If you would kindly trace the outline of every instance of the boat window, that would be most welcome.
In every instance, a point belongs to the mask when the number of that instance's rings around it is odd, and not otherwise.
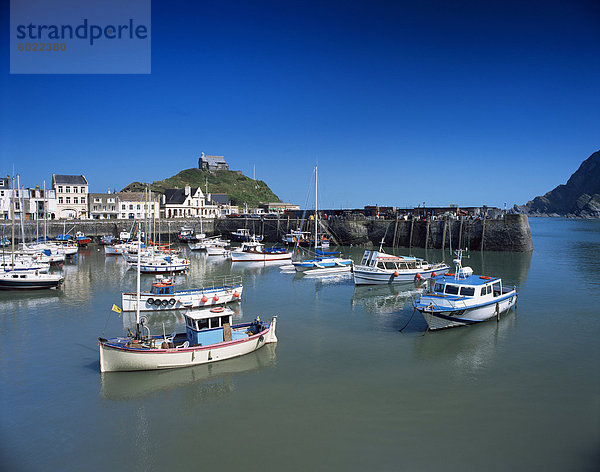
[[[495,298],[501,294],[501,286],[500,282],[495,282],[493,285],[493,294]]]
[[[461,287],[460,290],[460,295],[467,296],[474,296],[475,292],[475,288],[473,287]]]
[[[491,294],[492,290],[492,289],[491,285],[488,285],[487,288],[487,294]]]
[[[200,330],[205,329],[209,327],[209,324],[208,319],[202,319],[198,320],[198,329]]]
[[[448,285],[450,284],[446,285],[446,294],[450,294],[457,295],[459,291],[459,287],[455,285]]]
[[[214,317],[210,319],[210,328],[218,328],[220,325],[220,317]]]
[[[221,325],[223,325],[227,323],[230,323],[230,316],[228,315],[221,317]]]
[[[446,285],[442,284],[436,283],[434,289],[435,292],[442,293],[444,292],[444,286]]]
[[[481,296],[485,296],[487,293],[487,287],[485,286],[481,288],[481,292],[480,294]]]

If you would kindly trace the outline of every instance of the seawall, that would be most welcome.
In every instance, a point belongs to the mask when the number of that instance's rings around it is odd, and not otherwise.
[[[529,221],[527,215],[511,214],[498,219],[479,219],[475,220],[464,217],[460,219],[426,220],[401,220],[337,219],[321,220],[321,230],[329,233],[338,245],[378,246],[383,237],[385,246],[447,249],[464,248],[479,250],[524,252],[533,250]],[[203,220],[202,230],[208,235],[222,234],[226,238],[239,228],[247,228],[252,232],[264,235],[267,242],[278,242],[289,231],[300,227],[301,220],[282,218],[255,219],[227,218],[216,220]],[[129,220],[69,220],[65,223],[61,221],[47,221],[47,235],[51,238],[66,231],[73,235],[78,231],[94,237],[110,234],[116,236],[122,231],[130,231],[133,223]],[[177,219],[156,221],[156,232],[160,235],[162,242],[174,241],[182,226],[195,227],[199,232],[200,224],[198,219]],[[44,235],[44,223],[40,221],[36,231],[36,221],[24,221],[23,225],[26,240],[34,239],[37,234]],[[21,238],[21,223],[15,222],[15,238],[18,242]],[[305,220],[303,230],[314,231],[314,221]],[[4,228],[3,234],[11,238],[11,226],[9,222]]]

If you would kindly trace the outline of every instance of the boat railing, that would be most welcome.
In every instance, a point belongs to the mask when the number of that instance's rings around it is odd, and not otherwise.
[[[221,288],[233,288],[242,285],[242,275],[226,275],[224,276],[219,276],[209,279],[204,279],[201,283],[203,289]]]

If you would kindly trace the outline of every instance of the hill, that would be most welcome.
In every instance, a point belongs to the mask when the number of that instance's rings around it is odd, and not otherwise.
[[[273,202],[280,202],[280,200],[263,181],[250,179],[239,172],[226,170],[214,172],[191,168],[165,179],[153,182],[150,186],[153,192],[163,193],[166,188],[183,188],[187,185],[200,188],[205,193],[208,186],[208,193],[226,193],[234,205],[243,206],[245,202],[251,207],[256,206],[260,203]],[[142,191],[147,188],[147,183],[133,182],[120,191]]]
[[[515,211],[533,216],[571,216],[593,218],[600,218],[600,151],[597,151],[584,161],[579,168],[569,179],[566,184],[558,186],[543,196],[538,196],[523,206],[515,206]]]

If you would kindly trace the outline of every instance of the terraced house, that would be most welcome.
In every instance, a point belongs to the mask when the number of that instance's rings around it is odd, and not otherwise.
[[[56,195],[57,216],[62,219],[84,219],[88,218],[88,183],[84,175],[66,175],[52,174],[52,187]]]

